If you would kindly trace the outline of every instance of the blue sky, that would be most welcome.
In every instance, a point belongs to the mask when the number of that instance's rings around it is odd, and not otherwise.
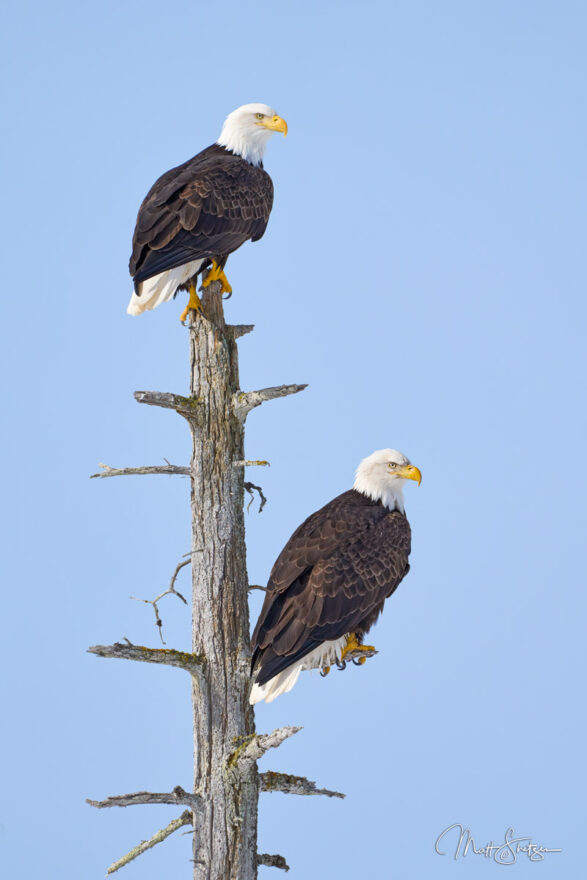
[[[6,0],[3,16],[4,153],[3,244],[4,499],[3,702],[4,801],[0,837],[6,876],[102,877],[108,864],[177,815],[173,808],[142,807],[97,813],[83,799],[142,789],[165,790],[192,778],[188,677],[174,670],[96,659],[85,647],[122,638],[157,645],[151,610],[128,599],[160,593],[190,541],[187,480],[155,477],[89,482],[99,460],[117,466],[187,461],[190,436],[176,415],[135,405],[135,389],[186,392],[187,338],[176,302],[140,318],[126,317],[130,241],[138,204],[155,178],[216,139],[225,114],[245,101],[268,101],[288,120],[291,134],[269,144],[266,166],[275,181],[276,201],[267,235],[230,258],[228,320],[257,325],[240,343],[242,388],[309,381],[306,392],[256,409],[247,422],[247,456],[268,459],[272,468],[248,473],[270,498],[264,513],[246,516],[250,582],[263,583],[282,545],[304,517],[351,484],[357,461],[378,447],[397,446],[423,470],[422,487],[407,486],[407,510],[414,532],[412,568],[372,634],[380,654],[362,668],[302,678],[291,694],[256,712],[260,731],[292,722],[305,729],[265,760],[265,768],[300,773],[349,795],[345,801],[263,795],[260,816],[260,850],[285,854],[293,877],[488,877],[504,869],[478,855],[456,861],[434,854],[436,836],[455,821],[470,828],[478,844],[502,840],[506,829],[563,852],[509,869],[519,877],[579,876],[585,871],[579,835],[584,827],[585,437],[585,96],[587,10],[580,2],[187,3],[46,3]],[[128,878],[190,877],[190,839],[179,834],[124,870]],[[161,606],[169,646],[189,646],[188,612],[169,598]]]

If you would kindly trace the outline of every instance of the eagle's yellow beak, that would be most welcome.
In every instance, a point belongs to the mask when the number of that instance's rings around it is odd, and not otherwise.
[[[276,115],[271,118],[267,118],[256,123],[257,124],[271,131],[281,132],[286,136],[288,132],[288,127],[286,122],[281,116]]]
[[[394,473],[403,478],[406,479],[417,481],[419,486],[422,478],[420,470],[416,467],[412,465],[406,465],[396,469]]]

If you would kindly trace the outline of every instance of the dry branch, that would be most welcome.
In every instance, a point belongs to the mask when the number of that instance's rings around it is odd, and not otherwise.
[[[241,460],[233,462],[233,466],[237,467],[260,466],[270,466],[270,462],[263,460]]]
[[[234,339],[241,337],[253,331],[255,325],[228,325],[227,329],[231,331]]]
[[[258,390],[246,392],[239,392],[234,395],[233,402],[235,413],[239,419],[244,420],[249,412],[254,408],[269,400],[275,399],[297,393],[308,387],[307,384],[292,384],[265,388]]]
[[[273,855],[264,853],[264,854],[257,854],[257,864],[260,866],[265,866],[278,868],[288,872],[290,869],[284,857],[280,855]]]
[[[242,769],[247,767],[261,758],[267,750],[278,747],[288,738],[300,731],[303,728],[299,726],[287,726],[277,729],[269,734],[255,734],[245,740],[235,751],[229,759],[228,765]]]
[[[194,675],[200,675],[206,659],[200,655],[168,649],[155,649],[134,645],[129,642],[127,644],[117,643],[107,646],[99,645],[88,648],[88,652],[101,657],[132,660],[151,663],[155,663],[173,666],[184,669]]]
[[[321,795],[329,797],[341,798],[345,798],[344,794],[339,792],[326,789],[320,789],[316,788],[316,783],[303,777],[277,772],[267,771],[260,774],[261,790],[265,792],[279,792],[307,796]]]
[[[203,408],[203,402],[201,398],[193,396],[187,397],[171,393],[152,391],[136,391],[133,396],[137,402],[153,406],[157,406],[174,410],[186,417],[193,420],[198,420]]]
[[[171,822],[164,828],[159,830],[149,839],[140,843],[125,855],[113,863],[107,870],[107,875],[114,873],[148,850],[164,840],[181,827],[193,823],[193,815],[191,810],[185,810],[181,816]]]
[[[191,552],[188,558],[177,564],[171,579],[170,585],[167,589],[152,600],[139,598],[131,596],[131,599],[152,605],[155,613],[156,623],[162,643],[166,645],[162,632],[163,623],[159,613],[158,602],[167,595],[176,595],[187,606],[187,601],[184,596],[175,589],[175,582],[180,570],[184,567],[191,564]]]
[[[247,506],[247,513],[254,499],[254,493],[255,489],[258,492],[260,499],[259,509],[258,512],[261,513],[264,507],[267,502],[267,499],[264,495],[262,488],[250,482],[244,482],[244,489],[248,492],[251,497],[249,502]]]
[[[203,800],[199,795],[186,792],[181,786],[176,786],[171,792],[157,793],[143,791],[117,796],[111,796],[101,801],[86,799],[87,804],[99,809],[114,807],[124,807],[136,805],[157,804],[186,805],[193,811],[199,810]]]
[[[191,472],[189,467],[179,466],[168,464],[164,466],[149,466],[129,468],[115,468],[103,463],[98,463],[103,472],[92,474],[89,478],[104,478],[122,475],[150,475],[154,474],[171,475],[184,475],[189,476]]]

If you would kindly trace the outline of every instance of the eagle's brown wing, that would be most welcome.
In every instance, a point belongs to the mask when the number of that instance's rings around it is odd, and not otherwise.
[[[271,575],[265,600],[252,640],[254,652],[253,663],[258,670],[256,680],[261,685],[327,640],[337,639],[350,632],[365,633],[374,622],[385,602],[409,570],[410,528],[404,515],[398,511],[392,512],[351,490],[338,498],[308,519],[294,534],[278,558]]]
[[[265,232],[273,202],[273,185],[268,173],[217,145],[213,145],[190,160],[160,177],[148,193],[139,210],[133,240],[133,248],[129,266],[135,285],[161,272],[194,260],[228,255],[249,239],[258,240]]]

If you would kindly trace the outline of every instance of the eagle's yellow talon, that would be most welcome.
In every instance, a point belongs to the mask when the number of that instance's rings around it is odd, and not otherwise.
[[[189,289],[189,299],[186,307],[180,316],[180,321],[184,324],[191,309],[198,313],[203,314],[200,297],[197,295],[195,286],[192,282]]]
[[[345,657],[356,652],[368,654],[369,653],[376,653],[376,650],[374,646],[360,644],[356,637],[356,633],[351,633],[348,637],[346,645],[341,654],[340,661],[344,661]],[[363,664],[367,659],[366,655],[358,658],[358,663]]]
[[[229,294],[232,293],[232,288],[228,281],[222,268],[221,269],[214,259],[206,277],[202,283],[202,287],[206,288],[214,281],[221,281],[221,293],[225,293]]]
[[[232,294],[232,288],[227,279],[223,270],[220,274],[217,280],[220,280],[222,285],[222,293]]]
[[[217,275],[218,267],[215,261],[213,261],[212,265],[207,274],[205,278],[202,282],[202,288],[207,288],[213,281],[217,280]]]

